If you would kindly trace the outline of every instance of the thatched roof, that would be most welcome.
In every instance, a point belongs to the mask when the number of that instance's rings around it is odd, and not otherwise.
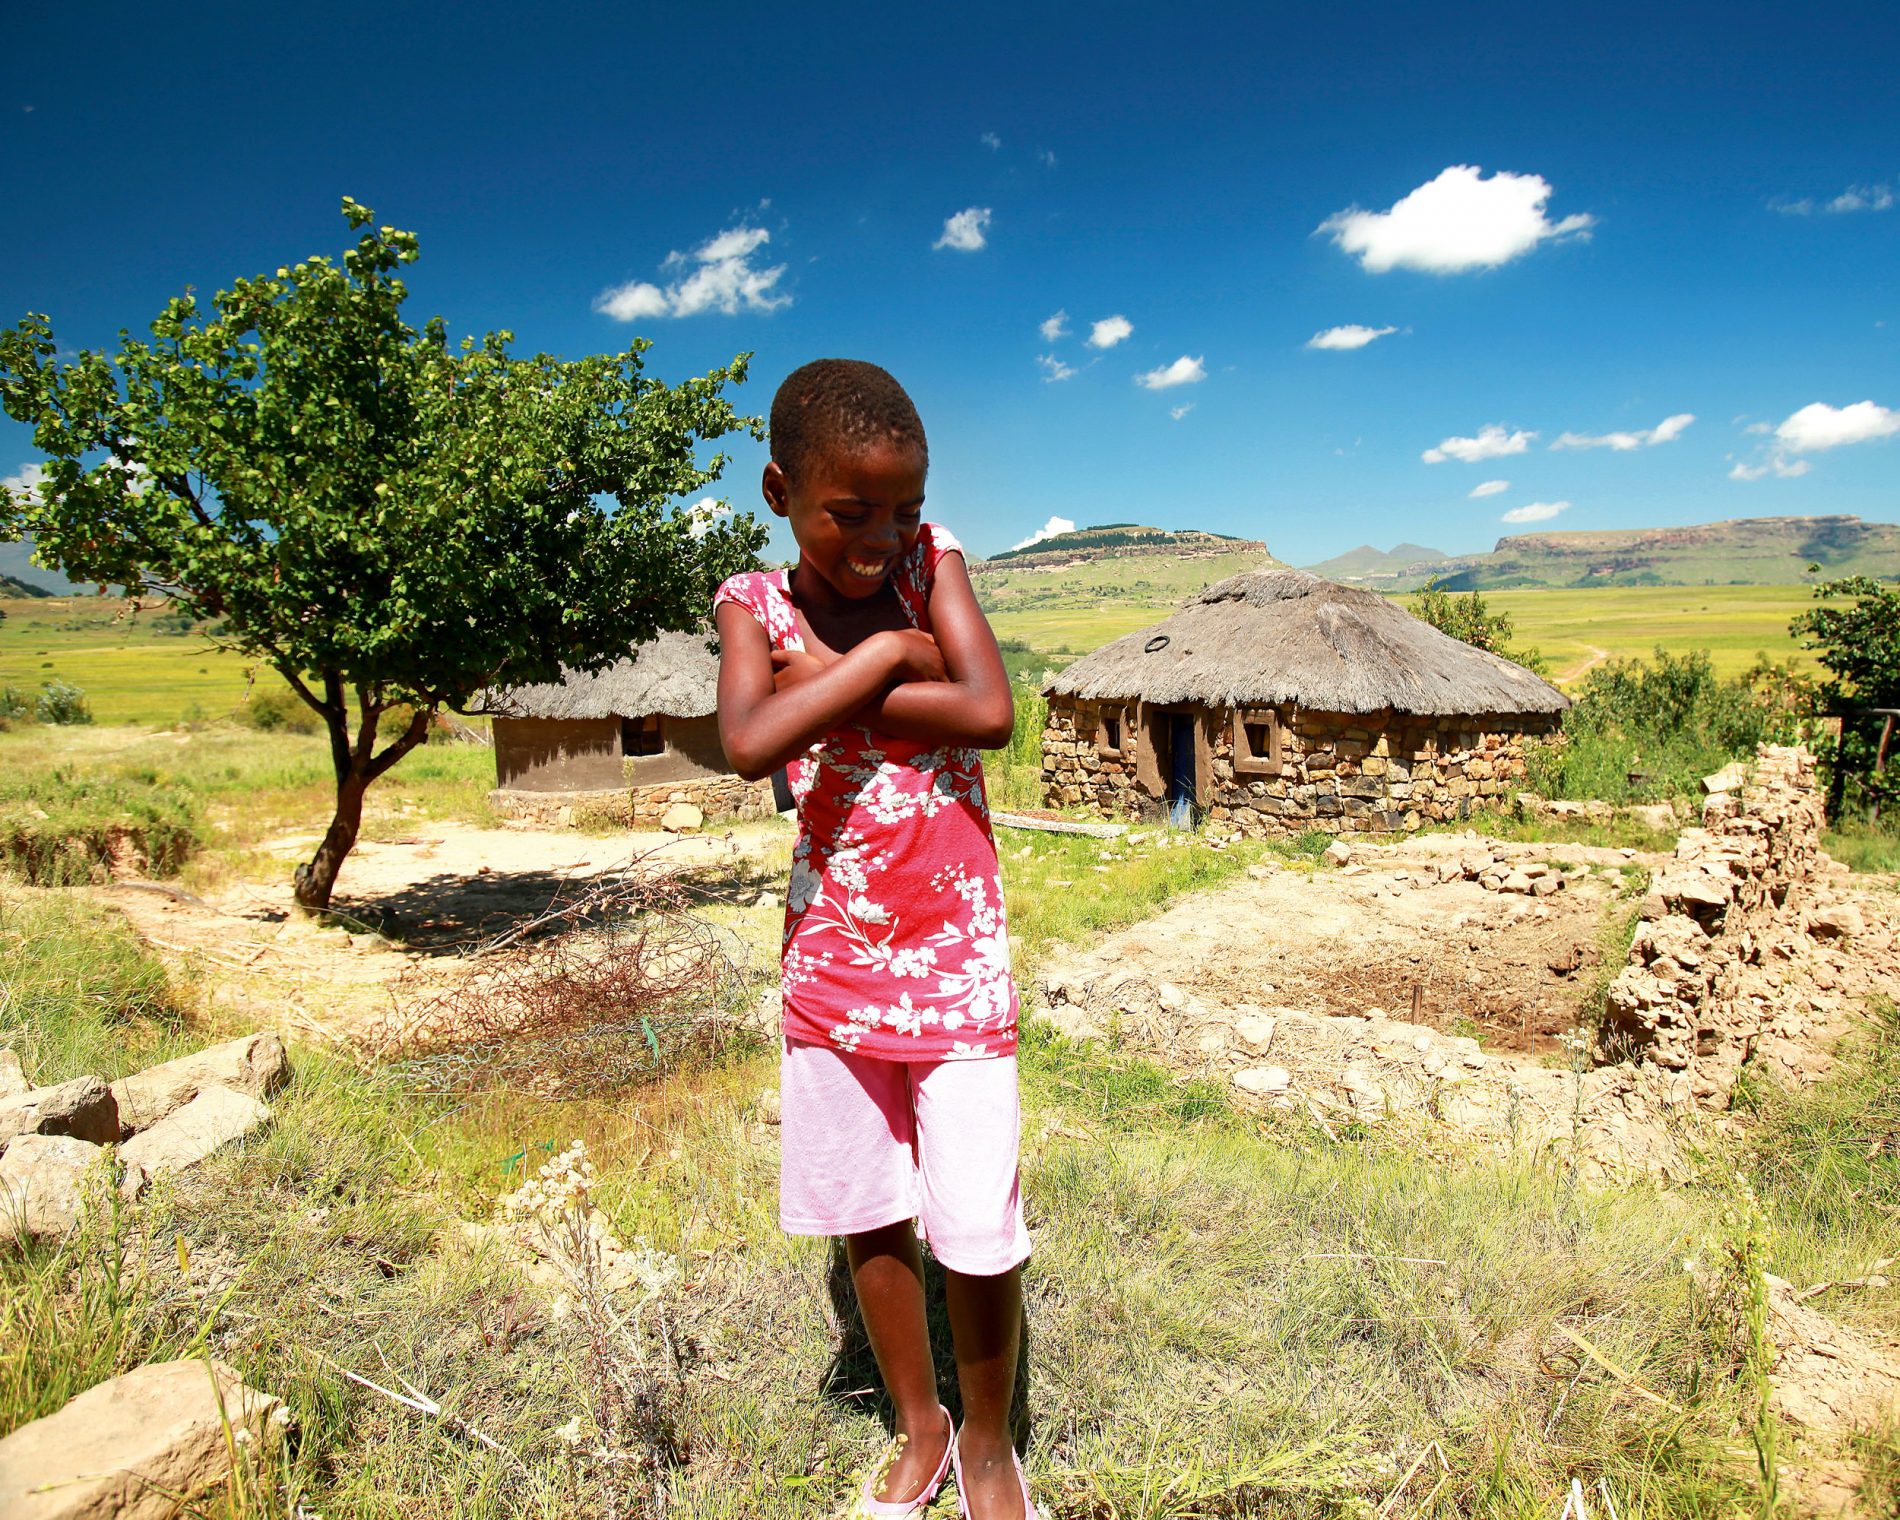
[[[563,681],[495,689],[482,693],[472,707],[499,716],[515,718],[581,719],[632,718],[655,715],[683,718],[707,716],[715,711],[718,661],[709,630],[697,633],[664,632],[636,648],[632,656],[592,675],[568,674]]]
[[[1378,593],[1331,582],[1304,571],[1270,568],[1238,574],[1206,590],[1167,620],[1109,643],[1064,669],[1046,687],[1047,692],[1108,701],[1190,702],[1219,707],[1291,703],[1326,712],[1367,713],[1388,709],[1431,716],[1556,712],[1571,705],[1561,692],[1523,667],[1447,636]]]

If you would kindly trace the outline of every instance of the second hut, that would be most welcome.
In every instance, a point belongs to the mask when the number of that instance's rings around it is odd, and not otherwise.
[[[488,693],[482,706],[493,715],[498,812],[548,822],[586,821],[694,827],[706,817],[766,818],[774,811],[770,782],[748,783],[734,774],[723,752],[716,717],[718,658],[709,645],[710,633],[663,632],[627,657],[593,675],[569,673],[562,681],[505,688]]]
[[[1517,789],[1525,772],[1525,740],[1556,732],[1569,701],[1560,691],[1522,666],[1451,638],[1381,595],[1292,569],[1243,572],[1206,590],[1163,622],[1113,641],[1069,666],[1049,682],[1042,777],[1047,802],[1116,817],[1166,818],[1185,825],[1201,815],[1253,836],[1309,830],[1394,832],[1465,817]]]

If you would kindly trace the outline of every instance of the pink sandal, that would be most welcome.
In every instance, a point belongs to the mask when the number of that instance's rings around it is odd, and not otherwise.
[[[956,1428],[946,1407],[939,1405],[949,1435],[944,1453],[937,1468],[915,1497],[904,1501],[886,1501],[875,1498],[876,1490],[895,1459],[893,1454],[866,1478],[854,1515],[876,1520],[905,1520],[922,1515],[936,1497],[951,1468],[956,1445]]]
[[[1012,1446],[1011,1453],[1015,1472],[1020,1486],[1023,1503],[1024,1520],[1045,1520],[1044,1512],[1035,1504],[1019,1457]],[[960,1520],[972,1520],[966,1497],[959,1450],[956,1439],[953,1434],[951,1456],[956,1479]]]

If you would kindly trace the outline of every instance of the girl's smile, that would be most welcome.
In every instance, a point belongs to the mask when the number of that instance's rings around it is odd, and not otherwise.
[[[766,500],[776,514],[787,517],[800,550],[798,582],[802,596],[856,603],[877,594],[901,556],[914,548],[920,531],[926,469],[924,455],[913,446],[878,443],[859,450],[831,454],[808,462],[794,483],[775,462],[767,466],[762,486]]]

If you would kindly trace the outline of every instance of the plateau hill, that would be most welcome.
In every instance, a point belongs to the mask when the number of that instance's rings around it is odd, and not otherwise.
[[[979,602],[989,614],[1078,607],[1169,607],[1235,573],[1278,564],[1263,542],[1192,530],[1170,530],[1122,522],[1071,530],[971,564],[970,571]]]

